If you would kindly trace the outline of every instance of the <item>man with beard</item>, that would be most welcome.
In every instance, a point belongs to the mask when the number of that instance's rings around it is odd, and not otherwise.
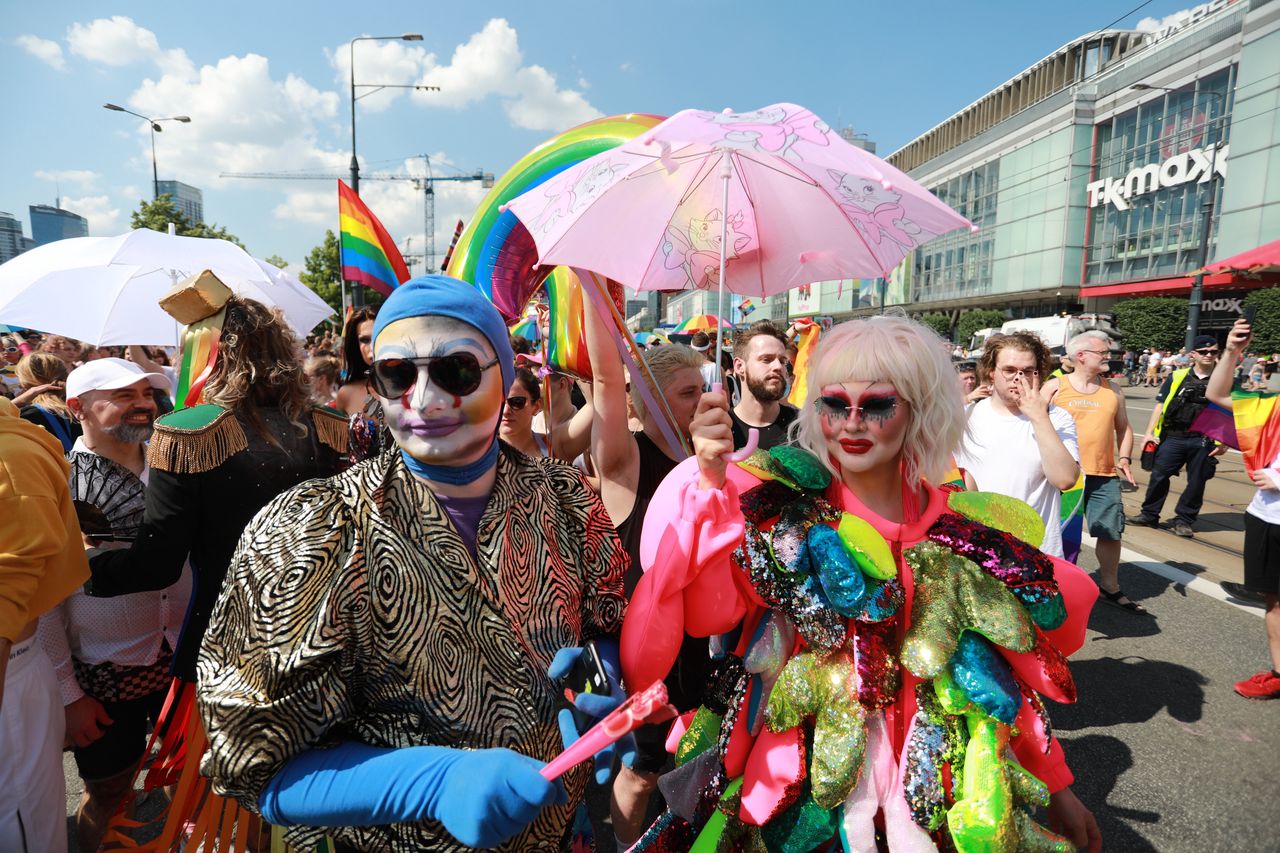
[[[735,448],[746,446],[750,428],[759,432],[759,448],[766,449],[786,442],[788,429],[796,417],[798,410],[781,402],[787,394],[788,369],[787,342],[782,332],[769,321],[759,321],[738,336],[735,340],[733,369],[741,385],[741,401],[730,410]]]
[[[81,588],[41,618],[38,636],[56,671],[66,722],[66,740],[85,786],[75,820],[79,850],[97,850],[109,818],[130,788],[132,776],[146,748],[148,723],[157,720],[165,696],[172,653],[191,592],[191,572],[186,568],[177,582],[163,589],[106,599],[88,597]],[[139,479],[145,485],[149,474],[145,451],[157,412],[152,388],[168,390],[167,378],[119,358],[97,359],[71,372],[67,380],[67,405],[84,430],[70,455],[73,482],[98,481],[99,504],[115,504]],[[112,524],[112,534],[126,541],[137,530],[142,505],[140,500],[131,524],[117,512],[104,513]],[[76,499],[93,499],[77,492]]]

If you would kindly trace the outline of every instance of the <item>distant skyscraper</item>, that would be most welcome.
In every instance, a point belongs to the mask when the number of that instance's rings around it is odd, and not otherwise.
[[[24,236],[21,222],[10,213],[0,211],[0,263],[5,262],[33,247],[34,243],[31,239]]]
[[[158,184],[159,195],[168,194],[172,196],[174,204],[183,214],[190,224],[195,225],[203,222],[203,203],[202,192],[199,188],[174,180],[160,180]]]
[[[88,236],[88,220],[77,214],[59,207],[44,205],[30,205],[29,210],[33,243],[37,246],[63,239]]]

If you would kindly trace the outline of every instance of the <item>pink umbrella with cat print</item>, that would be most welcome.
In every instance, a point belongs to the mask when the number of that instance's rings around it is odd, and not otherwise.
[[[532,235],[542,267],[564,265],[600,274],[638,290],[719,289],[721,317],[724,290],[744,296],[770,296],[815,281],[888,276],[910,251],[936,236],[973,225],[899,170],[841,138],[810,110],[783,102],[748,113],[683,110],[630,142],[587,159],[521,195],[507,205]],[[717,335],[717,365],[723,333]]]

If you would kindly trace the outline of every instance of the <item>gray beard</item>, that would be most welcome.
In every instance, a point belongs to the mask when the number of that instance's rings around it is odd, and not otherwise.
[[[767,404],[780,401],[786,396],[787,386],[785,380],[779,383],[776,391],[771,389],[765,380],[757,380],[747,375],[746,380],[747,388],[757,401]]]
[[[122,423],[114,427],[103,429],[115,441],[128,444],[143,443],[151,437],[153,430],[153,424],[141,425]]]

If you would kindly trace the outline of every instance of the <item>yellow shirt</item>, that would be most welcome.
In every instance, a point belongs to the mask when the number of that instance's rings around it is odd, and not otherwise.
[[[1084,394],[1075,389],[1067,375],[1059,379],[1059,385],[1053,403],[1071,414],[1076,423],[1081,468],[1086,475],[1110,477],[1116,476],[1115,459],[1116,438],[1115,419],[1119,404],[1119,398],[1106,379],[1101,380],[1101,386],[1091,394]]]
[[[59,603],[89,578],[88,566],[69,490],[69,468],[58,440],[48,432],[21,419],[12,402],[0,398],[0,638],[16,640],[25,626]]]

